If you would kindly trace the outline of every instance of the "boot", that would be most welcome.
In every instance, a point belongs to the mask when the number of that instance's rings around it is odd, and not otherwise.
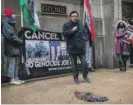
[[[124,61],[124,70],[125,72],[127,68],[126,64],[126,61]]]
[[[120,64],[119,62],[119,67],[120,71],[123,71],[122,66],[121,62]]]
[[[75,84],[79,84],[79,82],[78,77],[74,77],[74,82]]]

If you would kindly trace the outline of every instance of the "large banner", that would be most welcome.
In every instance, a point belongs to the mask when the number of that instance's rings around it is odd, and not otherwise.
[[[19,74],[20,79],[27,79],[43,77],[47,76],[56,75],[67,73],[69,73],[72,71],[71,68],[71,61],[69,56],[67,52],[67,45],[62,33],[52,32],[40,30],[37,32],[33,32],[31,29],[27,28],[23,28],[19,35],[23,40],[24,44],[23,43],[23,47],[21,50],[23,54],[24,62],[25,63],[20,63]],[[2,83],[8,82],[11,80],[3,73],[2,79]],[[78,59],[77,63],[79,64],[82,62]],[[78,68],[80,69],[80,65],[77,66],[79,66]]]
[[[24,35],[24,54],[26,67],[31,70],[32,69],[44,69],[42,70],[49,72],[47,71],[64,70],[71,69],[71,62],[69,56],[67,52],[67,45],[63,36],[62,33],[51,32],[45,31],[40,30],[37,32],[36,33],[31,30],[26,28],[23,33]]]

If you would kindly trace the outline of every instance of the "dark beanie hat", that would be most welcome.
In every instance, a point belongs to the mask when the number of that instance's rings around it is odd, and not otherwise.
[[[10,15],[14,14],[14,10],[10,8],[6,8],[4,12],[5,14],[5,16],[12,16]]]

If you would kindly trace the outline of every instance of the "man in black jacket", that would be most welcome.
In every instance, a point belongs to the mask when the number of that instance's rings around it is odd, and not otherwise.
[[[68,22],[64,24],[63,29],[63,34],[66,39],[67,43],[67,49],[71,59],[72,64],[72,68],[74,80],[74,81],[77,85],[79,83],[78,78],[77,62],[77,57],[79,57],[80,58],[83,72],[83,78],[84,78],[86,82],[90,83],[90,81],[88,77],[88,72],[86,66],[86,62],[85,58],[86,59],[85,55],[86,49],[86,38],[87,34],[84,28],[79,19],[79,13],[76,11],[72,11],[70,14],[70,21],[68,21]]]
[[[18,68],[20,56],[20,48],[22,45],[23,44],[21,39],[18,38],[18,34],[15,27],[16,21],[15,14],[13,10],[9,8],[6,8],[5,11],[5,16],[3,20],[2,32],[4,37],[4,51],[5,55],[7,58],[7,67],[8,71],[7,72],[7,76],[11,78],[10,83],[12,84],[16,84],[16,85],[24,83],[24,81],[19,80],[18,75]]]

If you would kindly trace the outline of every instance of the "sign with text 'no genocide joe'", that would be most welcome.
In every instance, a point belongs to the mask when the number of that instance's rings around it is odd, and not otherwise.
[[[63,33],[59,33],[46,31],[39,30],[38,32],[34,32],[31,30],[26,28],[23,33],[24,35],[24,52],[25,60],[27,68],[32,69],[42,68],[45,72],[45,70],[48,71],[64,70],[71,69],[71,62],[67,52],[67,45],[62,34]]]

